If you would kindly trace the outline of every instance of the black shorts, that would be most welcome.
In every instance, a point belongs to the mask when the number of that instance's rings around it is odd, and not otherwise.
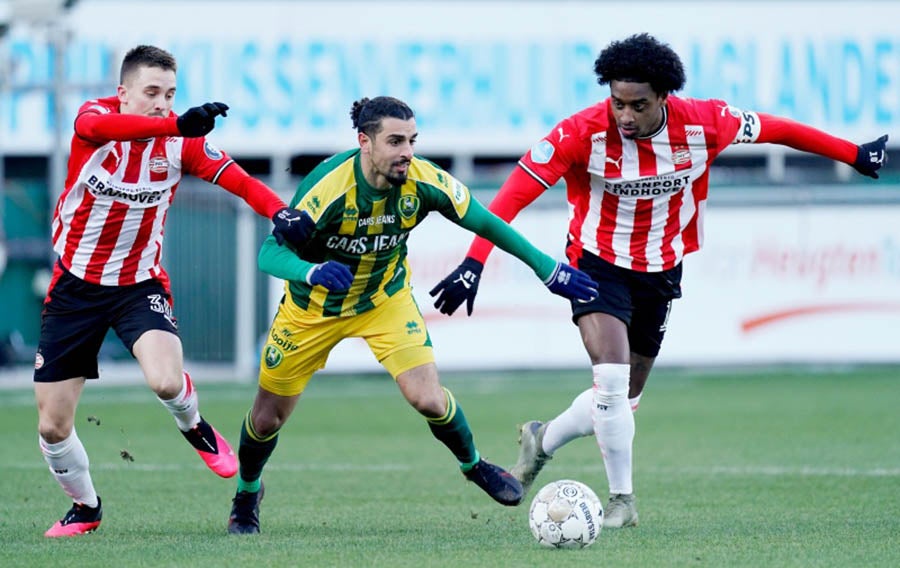
[[[681,285],[682,267],[680,263],[672,269],[660,272],[645,273],[619,267],[585,251],[578,262],[578,268],[592,277],[599,285],[599,295],[595,300],[584,303],[572,300],[573,320],[576,324],[581,316],[591,313],[604,313],[612,315],[624,322],[628,327],[630,350],[645,357],[657,357],[665,333],[672,300],[681,297]]]
[[[41,316],[41,331],[35,363],[34,382],[56,382],[76,377],[99,378],[97,356],[107,333],[111,327],[130,352],[140,335],[149,330],[162,330],[177,334],[177,324],[172,314],[170,296],[159,281],[151,280],[128,286],[104,286],[88,283],[65,270],[58,263],[54,277]]]

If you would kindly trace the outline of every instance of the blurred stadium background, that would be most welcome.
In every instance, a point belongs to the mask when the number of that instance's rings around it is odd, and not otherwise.
[[[232,109],[209,138],[288,199],[301,178],[322,158],[356,144],[348,115],[353,100],[387,93],[405,100],[417,111],[421,154],[442,164],[487,203],[520,156],[563,118],[607,96],[609,89],[596,85],[592,71],[594,56],[610,41],[646,30],[672,45],[681,54],[689,76],[684,96],[725,99],[734,106],[791,117],[861,143],[889,132],[891,149],[900,141],[900,2],[861,0],[849,11],[841,1],[554,2],[550,1],[224,1],[0,0],[0,385],[27,385],[39,331],[40,309],[53,257],[49,237],[50,215],[62,188],[73,114],[84,99],[114,94],[122,54],[138,43],[152,43],[173,52],[179,63],[176,112],[209,100],[222,100]],[[705,249],[685,261],[684,298],[675,305],[660,366],[803,364],[832,365],[900,362],[895,338],[900,316],[900,158],[889,164],[878,182],[856,175],[849,167],[768,144],[727,150],[713,167]],[[256,270],[256,251],[269,226],[226,192],[190,178],[183,183],[169,220],[163,263],[170,274],[189,367],[199,379],[254,381],[259,346],[280,294],[281,286]],[[409,242],[416,296],[428,320],[440,367],[448,369],[582,368],[588,364],[565,302],[548,294],[528,270],[500,252],[489,261],[473,317],[443,317],[433,309],[427,291],[463,258],[471,236],[443,219],[429,219]],[[553,188],[513,224],[543,249],[562,259],[566,220],[563,188]],[[101,373],[105,380],[139,381],[137,369],[114,336],[103,347]],[[375,371],[379,368],[363,344],[350,341],[333,353],[328,372]]]

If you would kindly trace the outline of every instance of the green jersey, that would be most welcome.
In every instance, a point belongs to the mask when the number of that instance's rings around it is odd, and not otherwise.
[[[370,310],[409,284],[410,276],[406,244],[410,231],[424,220],[430,211],[436,211],[448,219],[490,240],[529,264],[543,280],[555,269],[556,261],[535,248],[518,233],[472,198],[467,187],[431,162],[415,156],[410,164],[406,184],[378,190],[367,183],[361,170],[359,148],[335,155],[319,164],[301,183],[291,202],[291,207],[306,211],[315,222],[315,228],[307,244],[299,254],[285,246],[278,245],[270,235],[261,249],[259,263],[263,271],[287,280],[287,290],[298,307],[319,316],[350,316]],[[316,264],[331,260],[338,261],[348,266],[354,275],[353,283],[347,291],[330,291],[321,286],[312,286],[306,280],[310,269]]]

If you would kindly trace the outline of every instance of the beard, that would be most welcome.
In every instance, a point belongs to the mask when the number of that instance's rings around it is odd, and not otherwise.
[[[395,173],[393,169],[395,166],[409,165],[409,162],[403,161],[392,164],[391,170],[384,175],[385,179],[393,186],[401,186],[407,182],[408,178],[408,169],[403,173]]]
[[[401,186],[405,184],[408,179],[408,175],[404,173],[405,174],[389,174],[385,176],[388,182],[393,186]]]

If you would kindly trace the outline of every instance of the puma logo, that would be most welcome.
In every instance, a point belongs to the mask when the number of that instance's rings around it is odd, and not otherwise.
[[[565,137],[570,137],[570,135],[569,134],[565,134],[563,128],[559,127],[557,130],[559,134],[559,138],[558,142],[562,142]]]
[[[623,156],[621,156],[617,159],[613,159],[607,156],[605,159],[605,162],[611,164],[617,169],[621,169],[621,163]]]

